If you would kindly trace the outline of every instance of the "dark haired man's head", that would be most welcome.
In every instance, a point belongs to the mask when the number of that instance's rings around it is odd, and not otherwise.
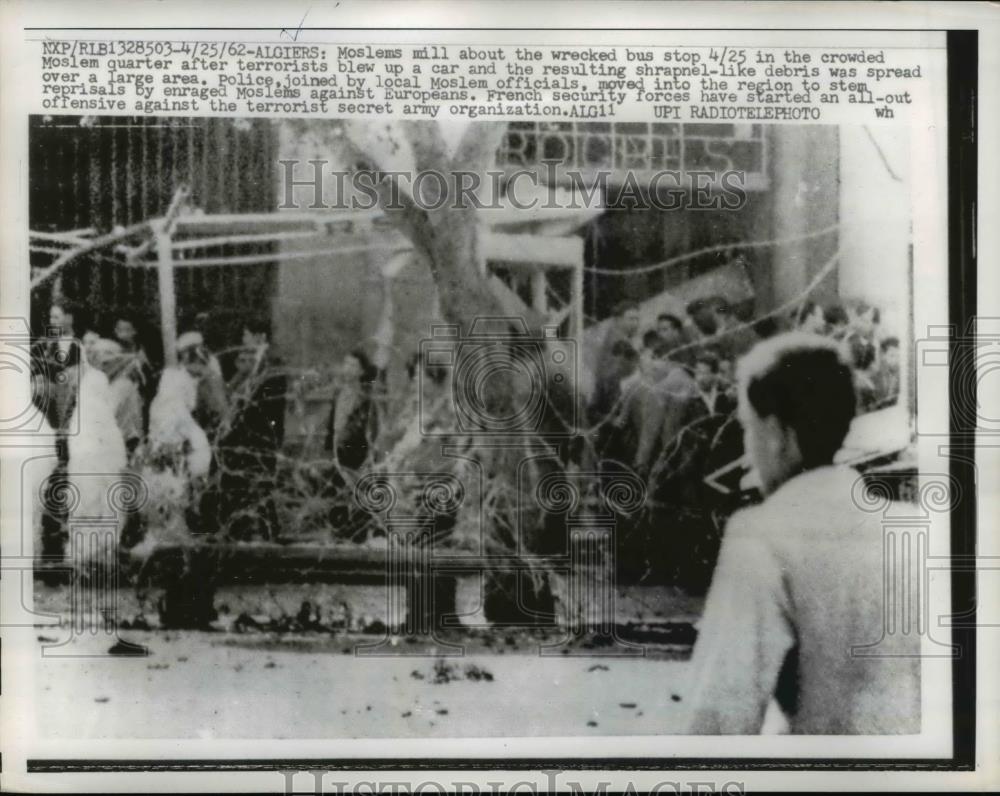
[[[662,341],[660,335],[654,330],[647,330],[642,337],[642,345],[640,353],[640,366],[644,372],[648,371],[656,359],[655,352]]]
[[[683,329],[683,322],[674,314],[664,312],[659,314],[657,317],[657,321],[658,327],[666,326],[677,332],[681,332]]]
[[[622,340],[614,342],[611,351],[612,358],[617,377],[622,378],[631,374],[638,367],[639,355],[629,342]]]
[[[816,335],[793,332],[776,336],[757,345],[739,362],[738,373],[740,388],[740,416],[744,429],[746,452],[760,479],[762,490],[767,494],[801,471],[831,464],[834,456],[842,445],[854,416],[856,402],[852,370],[833,341]]]
[[[236,372],[244,376],[250,375],[255,371],[257,363],[257,353],[255,348],[251,347],[241,347],[237,353],[235,364]]]
[[[270,329],[270,325],[266,318],[259,317],[252,317],[244,323],[243,338],[243,345],[246,347],[253,347],[267,344],[269,340]]]
[[[709,336],[724,330],[732,323],[732,308],[728,301],[720,296],[711,296],[690,302],[687,307],[687,311],[693,322],[703,335]]]
[[[694,362],[694,379],[697,385],[702,391],[707,392],[711,391],[718,383],[719,369],[719,357],[713,352],[709,350],[702,350],[695,355]]]
[[[680,345],[683,339],[683,322],[676,316],[670,313],[660,313],[657,319],[657,331],[661,339],[670,343],[674,346]]]
[[[71,336],[76,332],[85,328],[86,322],[81,305],[76,302],[66,299],[61,299],[52,304],[49,315],[49,327],[51,332],[67,336]]]
[[[638,331],[640,323],[640,314],[639,309],[636,303],[631,301],[623,301],[616,306],[615,315],[621,333],[630,338],[634,336]]]
[[[708,303],[705,299],[697,299],[687,304],[686,311],[696,328],[704,335],[713,335],[716,331],[716,321],[714,316]]]
[[[827,325],[832,331],[841,330],[847,326],[849,322],[849,318],[847,312],[843,306],[838,304],[833,304],[824,308],[824,320]]]
[[[116,340],[124,346],[126,350],[133,348],[136,344],[138,339],[138,324],[133,316],[126,314],[120,314],[116,319],[114,327],[114,336]]]

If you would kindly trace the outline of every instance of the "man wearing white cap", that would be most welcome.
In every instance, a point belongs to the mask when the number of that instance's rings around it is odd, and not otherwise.
[[[202,333],[198,331],[188,331],[179,336],[176,343],[177,354],[179,363],[197,383],[197,400],[193,415],[195,419],[211,439],[226,414],[228,403],[224,381],[218,359],[206,348]]]

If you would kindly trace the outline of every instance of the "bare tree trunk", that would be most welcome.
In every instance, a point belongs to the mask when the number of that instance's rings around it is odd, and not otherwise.
[[[388,180],[380,185],[383,209],[430,267],[438,291],[442,316],[465,336],[478,318],[498,318],[508,314],[491,287],[480,245],[481,223],[476,205],[467,197],[460,203],[453,194],[441,208],[427,209],[399,190],[393,192]],[[484,205],[496,198],[484,194],[489,185],[485,172],[495,167],[495,154],[507,127],[502,123],[470,124],[451,155],[436,121],[412,121],[401,123],[382,138],[381,145],[410,146],[415,173],[434,171],[443,175],[448,186],[454,188],[463,172],[481,179],[481,188],[476,194]],[[490,506],[482,512],[490,524],[486,536],[495,545],[512,554],[518,547],[533,552],[545,546],[538,537],[545,519],[533,500],[535,478],[521,494],[517,482],[518,465],[525,459],[530,446],[493,448],[484,445],[477,449],[476,456],[494,487]],[[529,620],[525,611],[553,612],[552,593],[544,575],[521,580],[520,588],[510,573],[495,573],[487,579],[486,605],[491,618],[506,621]],[[514,384],[500,382],[490,399],[500,414],[506,416],[519,398]],[[367,148],[359,130],[347,134],[368,168],[387,170],[378,160],[377,145]],[[538,335],[544,319],[532,310],[523,320],[528,329]],[[519,541],[514,537],[519,527],[528,537]],[[532,435],[529,444],[536,444],[538,435]],[[545,385],[550,398],[553,384]],[[530,469],[538,477],[539,466]],[[576,400],[571,394],[562,400]]]

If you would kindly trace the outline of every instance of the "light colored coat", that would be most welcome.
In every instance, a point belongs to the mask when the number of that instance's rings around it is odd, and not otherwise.
[[[689,730],[692,734],[758,734],[785,658],[791,651],[798,663],[798,709],[789,720],[792,734],[908,734],[920,732],[920,636],[914,631],[885,633],[883,529],[879,515],[863,511],[852,498],[859,474],[846,467],[821,467],[788,480],[761,505],[735,513],[728,523],[690,665],[696,681],[689,702],[692,712]],[[859,654],[858,648],[880,641],[874,655]],[[912,606],[920,578],[910,577]]]

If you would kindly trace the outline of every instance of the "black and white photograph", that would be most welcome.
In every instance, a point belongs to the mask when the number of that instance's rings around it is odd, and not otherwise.
[[[975,640],[993,548],[975,543],[977,499],[992,494],[987,467],[969,468],[990,385],[983,346],[1000,332],[975,306],[975,135],[976,33],[857,31],[857,46],[786,30],[714,47],[711,31],[624,32],[602,44],[592,32],[492,31],[493,36],[326,28],[303,6],[282,30],[42,29],[3,21],[38,65],[38,94],[18,99],[17,167],[4,170],[3,192],[20,203],[5,222],[3,359],[25,405],[4,399],[4,600],[4,696],[18,689],[17,788],[40,793],[65,774],[175,771],[178,789],[198,789],[225,770],[259,772],[250,789],[325,792],[375,760],[383,770],[473,769],[443,785],[510,770],[615,769],[644,769],[646,781],[745,792],[739,759],[915,772],[977,753]],[[539,777],[538,790],[583,786],[566,772]],[[698,772],[708,757],[731,762]]]
[[[899,633],[890,646],[913,656],[829,663],[827,644],[875,644],[882,634],[882,528],[863,495],[868,477],[904,501],[917,486],[910,436],[911,395],[900,347],[911,346],[906,146],[885,131],[817,126],[469,123],[457,145],[482,152],[480,170],[499,172],[500,192],[478,211],[446,206],[428,223],[432,195],[394,207],[388,184],[357,179],[357,196],[337,197],[332,179],[366,156],[344,122],[53,116],[31,118],[33,380],[57,454],[36,493],[37,606],[65,612],[67,562],[88,566],[107,551],[121,559],[114,634],[55,639],[37,684],[75,737],[85,712],[96,736],[301,733],[303,707],[325,700],[309,736],[683,732],[685,717],[701,732],[755,733],[763,728],[771,690],[797,644],[816,644],[815,676],[836,685],[803,712],[805,734],[919,733],[919,635]],[[669,168],[746,176],[742,189],[656,197],[638,180]],[[604,190],[588,206],[565,184],[518,179],[544,154]],[[121,511],[108,549],[75,530],[71,516],[111,516],[106,492],[121,481]],[[427,159],[448,145],[444,133],[415,122],[386,132]],[[688,718],[681,681],[697,634],[704,678],[701,711]],[[788,587],[824,596],[800,618],[776,597]],[[529,712],[564,676],[579,683],[555,711]],[[341,651],[335,689],[313,680],[310,665]],[[263,693],[294,724],[249,724]],[[705,603],[727,528],[738,528],[710,606]],[[101,654],[161,657],[172,663],[106,667]],[[361,209],[366,184],[386,190],[388,208]],[[140,693],[157,721],[113,697]],[[895,182],[901,207],[872,212]],[[271,689],[280,666],[300,690]],[[782,526],[805,509],[813,520],[793,533]],[[773,647],[765,659],[733,658],[759,644]],[[580,705],[580,691],[596,687],[601,697]]]

